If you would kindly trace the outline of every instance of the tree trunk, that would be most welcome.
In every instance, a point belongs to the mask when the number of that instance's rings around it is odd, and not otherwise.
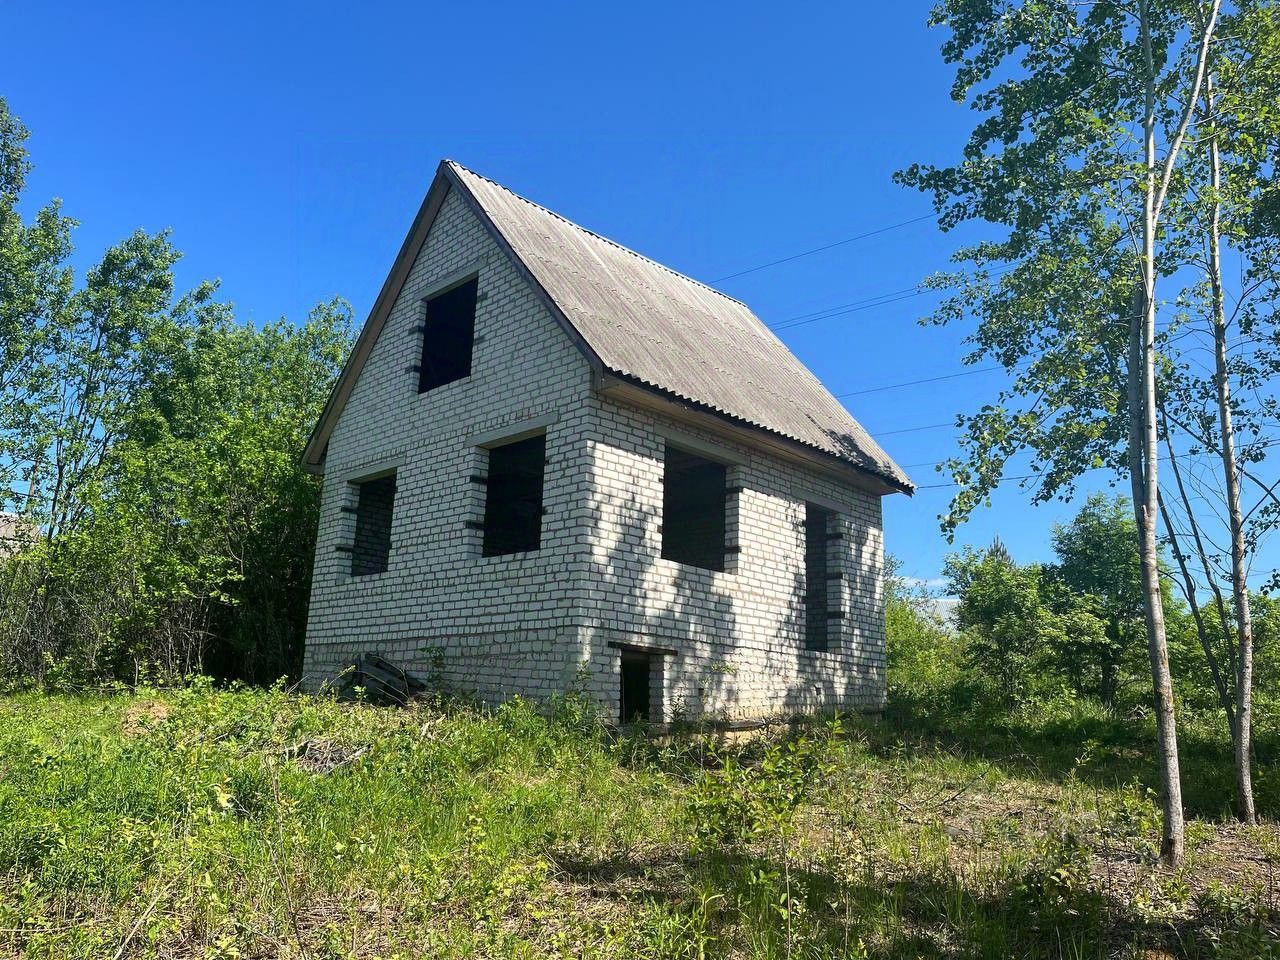
[[[1181,588],[1196,627],[1197,636],[1205,656],[1220,704],[1223,708],[1229,729],[1234,733],[1235,725],[1233,692],[1227,685],[1216,653],[1213,648],[1202,612],[1199,607],[1195,583],[1187,563],[1187,555],[1182,549],[1179,539],[1179,534],[1161,493],[1160,508],[1167,535],[1182,577]],[[1170,461],[1176,471],[1176,460],[1170,451]],[[1185,491],[1182,492],[1185,510]]]
[[[1145,185],[1143,207],[1141,272],[1142,284],[1140,301],[1131,312],[1127,393],[1129,410],[1129,462],[1135,514],[1138,529],[1149,657],[1152,674],[1158,748],[1162,781],[1163,829],[1160,858],[1167,867],[1180,866],[1184,851],[1184,828],[1175,711],[1160,584],[1159,551],[1156,523],[1158,508],[1158,433],[1156,420],[1155,345],[1156,237],[1159,213],[1155,134],[1156,118],[1156,75],[1152,45],[1149,1],[1140,3],[1141,39],[1146,67],[1144,133]],[[1166,167],[1174,160],[1172,144]]]
[[[1161,778],[1161,796],[1163,815],[1161,858],[1165,865],[1172,867],[1181,864],[1184,845],[1184,826],[1174,704],[1160,585],[1158,542],[1155,526],[1155,510],[1147,508],[1150,497],[1158,493],[1155,456],[1150,455],[1150,434],[1154,433],[1154,420],[1146,414],[1149,409],[1144,400],[1154,389],[1154,372],[1151,354],[1146,348],[1144,333],[1148,326],[1149,282],[1145,282],[1130,319],[1128,387],[1129,431],[1128,455],[1135,516],[1138,528],[1149,658],[1152,674]]]
[[[1117,680],[1117,667],[1114,654],[1110,651],[1103,653],[1101,668],[1099,696],[1103,704],[1109,709],[1113,707],[1115,703]]]
[[[1251,731],[1253,652],[1253,635],[1246,565],[1247,548],[1241,507],[1228,366],[1228,333],[1221,276],[1220,209],[1221,170],[1216,131],[1213,120],[1214,102],[1212,80],[1206,78],[1205,109],[1209,124],[1210,193],[1209,274],[1213,313],[1213,330],[1215,361],[1214,381],[1221,434],[1220,452],[1231,541],[1231,574],[1237,641],[1234,737],[1238,814],[1243,823],[1256,823],[1251,776]]]

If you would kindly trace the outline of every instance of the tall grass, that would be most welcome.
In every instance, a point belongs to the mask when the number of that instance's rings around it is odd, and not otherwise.
[[[1270,876],[1280,848],[1274,828],[1246,832],[1206,820],[1194,822],[1189,867],[1171,875],[1154,867],[1155,809],[1139,770],[1142,725],[1083,727],[1090,736],[1038,759],[1010,749],[1012,732],[944,731],[902,710],[881,724],[829,721],[780,730],[736,746],[696,733],[663,739],[614,737],[574,698],[540,706],[518,700],[492,711],[439,701],[397,711],[295,696],[283,691],[218,690],[200,683],[186,689],[88,696],[21,694],[0,700],[0,953],[26,957],[889,957],[1134,957],[1280,957]]]

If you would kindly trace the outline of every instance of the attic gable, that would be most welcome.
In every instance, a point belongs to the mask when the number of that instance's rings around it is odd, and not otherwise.
[[[324,448],[339,413],[448,191],[457,189],[601,378],[616,378],[687,407],[701,409],[735,425],[769,434],[887,483],[889,488],[911,492],[911,481],[821,383],[744,304],[585,229],[451,161],[443,162],[307,448],[303,463],[317,472],[323,468]]]

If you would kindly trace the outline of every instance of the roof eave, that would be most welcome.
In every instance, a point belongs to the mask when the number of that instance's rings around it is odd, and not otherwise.
[[[916,488],[913,484],[874,470],[790,437],[632,377],[615,371],[609,371],[596,378],[596,389],[600,394],[668,414],[679,420],[691,421],[732,439],[736,439],[774,454],[780,454],[835,476],[865,491],[880,496],[902,493],[912,497]]]

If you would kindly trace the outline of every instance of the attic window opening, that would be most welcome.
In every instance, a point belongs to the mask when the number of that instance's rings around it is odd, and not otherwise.
[[[351,552],[351,576],[365,576],[385,573],[388,567],[396,485],[396,475],[392,473],[384,476],[353,483],[356,491],[355,532]]]
[[[833,512],[808,502],[806,509],[804,528],[805,552],[805,591],[804,595],[805,625],[804,646],[807,651],[828,651],[830,644],[829,630],[830,550],[830,530]]]
[[[473,277],[426,300],[422,351],[418,392],[422,393],[470,376],[474,341],[474,330],[478,288],[478,277]]]
[[[489,449],[482,553],[485,557],[540,550],[543,502],[546,438],[545,433]]]
[[[665,451],[662,535],[662,557],[679,563],[716,571],[725,571],[726,537],[726,466],[667,444]]]

